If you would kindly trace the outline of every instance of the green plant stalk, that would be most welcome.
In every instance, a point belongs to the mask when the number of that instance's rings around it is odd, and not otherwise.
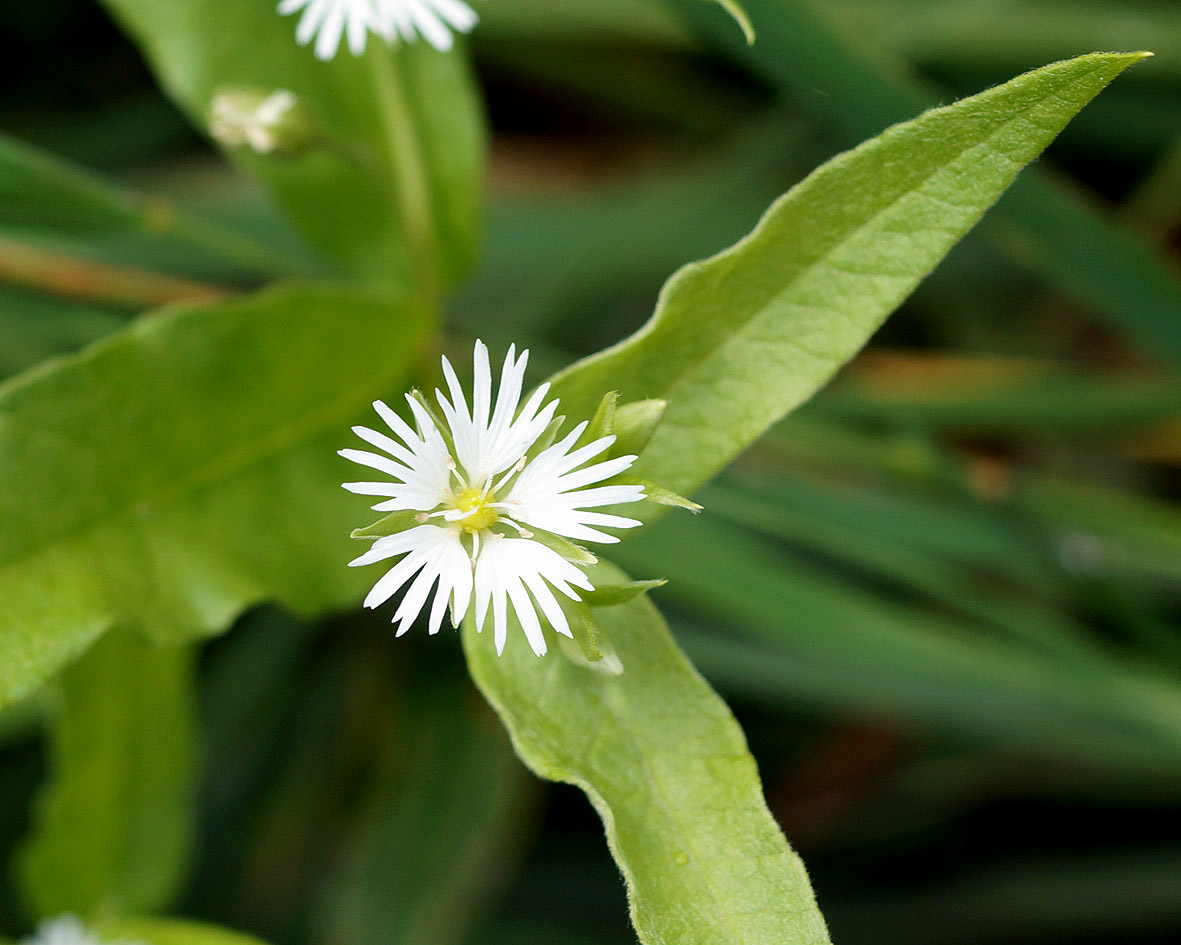
[[[423,151],[408,98],[401,60],[395,61],[398,52],[377,48],[367,56],[372,72],[393,175],[392,185],[405,225],[412,284],[416,298],[433,309],[437,306],[439,293],[437,250],[438,244],[427,172],[423,158]]]

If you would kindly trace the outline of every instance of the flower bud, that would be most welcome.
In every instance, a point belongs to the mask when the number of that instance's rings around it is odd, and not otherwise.
[[[224,146],[234,148],[246,145],[259,154],[296,154],[304,150],[315,137],[313,122],[306,108],[294,93],[283,88],[271,91],[243,88],[227,88],[214,93],[209,112],[209,130],[213,137]]]

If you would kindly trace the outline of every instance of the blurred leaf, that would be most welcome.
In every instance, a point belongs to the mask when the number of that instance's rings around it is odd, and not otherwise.
[[[1181,360],[1181,285],[1171,267],[1133,233],[1114,226],[1074,192],[1036,171],[1019,179],[985,223],[984,231],[1025,265],[1053,280],[1062,290],[1096,311],[1153,357]],[[775,86],[791,93],[852,143],[873,134],[888,123],[902,120],[938,97],[911,80],[904,65],[846,35],[817,12],[810,0],[744,0],[758,29],[760,40],[751,48],[730,36],[730,24],[694,0],[672,0],[676,7],[715,43]]]
[[[666,283],[651,322],[629,339],[558,374],[553,387],[568,415],[590,415],[604,390],[619,388],[626,399],[658,397],[670,401],[664,420],[635,467],[635,473],[686,494],[709,478],[775,421],[811,396],[851,356],[995,199],[1085,103],[1142,54],[1094,55],[1042,68],[1001,86],[898,126],[821,167],[771,207],[752,235],[714,258],[685,266]]]
[[[166,199],[135,194],[93,173],[25,143],[0,135],[0,230],[21,238],[29,231],[48,231],[57,236],[68,235],[86,238],[110,237],[112,233],[132,233],[160,241],[171,241],[232,263],[254,275],[294,274],[298,262],[237,232],[192,216]]]
[[[144,945],[263,945],[262,941],[249,935],[221,927],[187,920],[154,917],[105,920],[97,926],[97,930],[105,941],[135,942]]]
[[[26,693],[108,627],[128,622],[159,638],[176,639],[221,630],[243,606],[274,596],[298,610],[317,610],[352,599],[363,582],[342,566],[350,556],[348,533],[358,512],[339,485],[343,474],[333,450],[347,425],[373,399],[401,386],[422,342],[427,315],[415,307],[341,289],[284,288],[210,307],[174,309],[153,316],[73,357],[0,387],[0,705]]]
[[[1181,414],[1181,378],[1165,371],[1156,377],[1145,372],[1085,373],[1065,365],[1041,361],[877,350],[862,357],[814,403],[817,410],[847,418],[885,420],[911,428],[953,430],[959,433],[1028,433],[1057,438],[1106,431],[1123,433]]]
[[[1103,850],[1069,850],[1068,855],[1029,851],[989,865],[966,864],[941,876],[938,881],[895,892],[879,891],[858,898],[853,906],[839,911],[832,924],[846,936],[842,941],[904,941],[909,945],[977,945],[981,942],[1166,942],[1174,938],[1181,918],[1181,906],[1176,893],[1181,883],[1181,860],[1174,846],[1149,844],[1138,848],[1124,842],[1108,842]]]
[[[125,314],[113,312],[100,307],[45,296],[35,292],[0,287],[0,335],[4,340],[0,353],[0,380],[16,374],[50,357],[75,350],[125,326],[128,320]]]
[[[603,820],[611,850],[627,881],[633,923],[642,942],[699,945],[782,942],[825,943],[829,940],[803,868],[767,811],[756,771],[741,732],[730,713],[675,646],[655,608],[644,597],[596,613],[598,628],[622,661],[623,674],[605,673],[564,649],[536,658],[514,630],[503,657],[496,656],[491,635],[478,635],[469,619],[463,627],[463,643],[472,675],[509,730],[516,751],[533,771],[548,779],[575,784],[587,793]],[[626,580],[617,569],[600,565],[594,583]]]
[[[37,916],[156,911],[168,905],[186,874],[195,825],[196,721],[192,693],[192,673],[195,653],[191,647],[156,647],[126,629],[110,633],[63,674],[50,723],[51,778],[40,799],[36,827],[24,849],[19,872],[26,901]]]
[[[668,43],[688,45],[690,38],[676,17],[663,3],[631,0],[596,0],[590,3],[579,0],[505,0],[480,8],[481,25],[476,37],[479,42],[491,37],[532,45],[539,42],[554,41],[572,45],[592,41],[615,41],[625,43]]]
[[[576,194],[539,197],[503,195],[493,201],[486,259],[471,284],[458,295],[455,317],[464,327],[488,340],[489,325],[513,326],[505,341],[520,339],[522,332],[536,336],[548,325],[589,333],[592,350],[614,340],[609,324],[603,327],[603,312],[615,308],[616,294],[644,286],[644,304],[650,306],[651,293],[674,267],[742,237],[783,189],[785,181],[797,180],[814,161],[806,160],[801,126],[786,109],[778,109],[758,116],[701,158],[592,190],[580,188]],[[585,324],[575,322],[571,309],[586,310]]]
[[[1078,572],[1095,575],[1142,574],[1173,582],[1181,582],[1181,508],[1154,498],[1071,481],[1062,478],[1029,476],[1019,490],[1019,502],[1062,528],[1058,550],[1065,566]]]
[[[724,667],[727,683],[778,701],[907,720],[931,729],[993,740],[1012,750],[1024,750],[1104,768],[1157,772],[1160,777],[1181,778],[1181,698],[1172,679],[1155,668],[1098,652],[1086,659],[1067,659],[933,611],[892,601],[859,584],[823,571],[744,530],[715,521],[707,513],[696,519],[670,515],[647,532],[613,548],[613,556],[631,568],[656,562],[670,581],[663,598],[699,622],[713,618],[751,642],[713,637],[691,648],[711,672]]]
[[[470,682],[432,675],[419,683],[404,681],[405,703],[382,750],[378,768],[354,829],[339,839],[345,849],[340,863],[332,870],[316,903],[313,937],[327,945],[445,945],[463,940],[474,914],[492,886],[500,885],[522,832],[520,821],[525,777],[496,721],[472,697]]]
[[[910,502],[864,485],[839,489],[796,481],[769,488],[749,487],[741,491],[712,484],[702,497],[712,514],[831,558],[862,572],[867,580],[882,581],[927,598],[954,613],[969,615],[1063,657],[1094,660],[1103,649],[1081,626],[1037,595],[965,566],[955,558],[958,549],[986,543],[1007,526],[1012,533],[1010,560],[1000,561],[1002,574],[1011,572],[1019,582],[1026,577],[1040,591],[1047,562],[1040,559],[1033,538],[1004,520],[997,529],[979,530],[968,514],[931,494],[916,495]],[[1003,510],[993,510],[993,518],[1004,519]]]
[[[1117,3],[1071,0],[1020,0],[997,3],[981,3],[977,0],[825,0],[826,7],[855,34],[869,36],[912,61],[954,64],[956,68],[1020,68],[1026,63],[1068,57],[1080,50],[1101,45],[1109,49],[1150,48],[1160,59],[1159,66],[1138,77],[1142,82],[1181,76],[1181,10],[1174,4],[1140,0],[1121,0]]]
[[[463,54],[435,52],[427,43],[402,44],[394,50],[372,37],[368,53],[359,59],[343,52],[327,63],[316,60],[311,49],[295,44],[296,18],[279,16],[273,3],[243,3],[238,0],[106,0],[106,5],[139,42],[166,90],[200,128],[206,128],[214,95],[229,89],[290,90],[319,136],[302,153],[257,155],[244,146],[233,150],[231,156],[258,176],[271,190],[312,244],[372,281],[406,287],[419,278],[450,285],[463,276],[474,261],[480,226],[484,142],[480,107]]]

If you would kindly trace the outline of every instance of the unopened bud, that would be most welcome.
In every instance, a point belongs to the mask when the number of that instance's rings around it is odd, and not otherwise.
[[[293,92],[283,89],[269,91],[253,89],[233,88],[218,90],[210,104],[209,129],[214,138],[223,145],[232,148],[246,145],[259,154],[295,154],[305,149],[315,137],[313,123],[306,109]]]

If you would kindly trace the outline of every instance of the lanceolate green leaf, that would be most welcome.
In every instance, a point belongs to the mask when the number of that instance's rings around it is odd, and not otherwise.
[[[507,727],[519,756],[541,777],[575,784],[586,792],[605,823],[609,845],[626,879],[634,926],[645,945],[766,945],[772,943],[819,945],[829,940],[803,868],[767,810],[755,767],[739,728],[725,706],[678,650],[655,607],[643,597],[595,612],[598,628],[623,665],[622,674],[609,673],[562,650],[538,659],[512,630],[504,655],[497,658],[490,634],[478,635],[469,620],[463,630],[464,647],[472,675]],[[604,565],[595,572],[595,583],[626,580],[617,570]]]
[[[124,629],[109,635],[63,674],[50,721],[51,779],[39,805],[36,829],[25,849],[20,871],[25,897],[35,915],[46,916],[71,913],[155,911],[168,905],[185,873],[195,818],[196,720],[191,687],[194,650],[190,647],[158,647]]]
[[[163,639],[221,630],[243,605],[273,596],[309,612],[354,598],[365,578],[342,566],[355,551],[347,531],[358,523],[356,505],[340,488],[345,464],[333,454],[350,421],[361,416],[370,401],[403,388],[429,319],[421,310],[359,292],[320,288],[287,288],[210,307],[177,309],[154,315],[87,350],[0,386],[0,706],[31,689],[106,629],[127,622]]]
[[[670,401],[664,420],[633,471],[685,494],[705,481],[777,419],[803,402],[866,342],[875,329],[1082,106],[1142,54],[1095,54],[1041,68],[991,90],[897,126],[821,167],[777,202],[748,237],[716,257],[684,267],[664,287],[653,318],[635,336],[558,374],[554,385],[567,415],[589,414],[605,388],[621,389],[622,399],[661,398]]]
[[[358,272],[388,284],[407,284],[426,273],[445,283],[459,279],[474,259],[482,191],[483,129],[478,102],[462,53],[439,54],[425,43],[403,44],[395,51],[373,37],[366,55],[359,59],[342,50],[330,63],[317,60],[310,48],[295,45],[296,17],[279,17],[274,3],[231,0],[105,0],[108,7],[141,44],[165,88],[200,127],[207,127],[212,99],[220,89],[291,90],[319,136],[300,154],[255,155],[248,147],[234,149],[233,156],[265,181],[312,244]]]

